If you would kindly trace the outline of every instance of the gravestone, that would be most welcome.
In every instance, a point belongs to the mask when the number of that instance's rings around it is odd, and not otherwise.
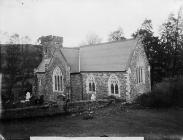
[[[29,101],[31,97],[31,96],[30,92],[27,92],[26,95],[26,101]]]

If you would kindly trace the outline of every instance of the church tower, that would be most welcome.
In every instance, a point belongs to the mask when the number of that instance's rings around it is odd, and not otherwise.
[[[62,42],[63,44],[63,37],[48,35],[50,36],[43,36],[38,39],[39,40],[41,45],[43,45],[43,52],[44,58],[50,58],[55,50],[57,48],[61,48],[63,47]]]

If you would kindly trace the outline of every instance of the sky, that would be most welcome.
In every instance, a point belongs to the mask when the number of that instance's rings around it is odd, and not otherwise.
[[[136,31],[141,25],[145,18],[151,19],[154,29],[155,34],[158,34],[159,27],[165,22],[168,17],[169,13],[177,13],[181,6],[183,6],[183,0],[0,0],[0,32],[2,33],[6,32],[10,35],[16,33],[17,33],[21,36],[29,36],[33,44],[39,36],[43,36],[50,35],[63,36],[64,40],[63,45],[66,47],[75,47],[81,44],[85,40],[87,35],[95,33],[101,38],[103,42],[106,42],[110,33],[115,30],[119,27],[123,27],[124,35],[128,38],[130,38],[132,33]],[[0,39],[3,40],[3,37]]]

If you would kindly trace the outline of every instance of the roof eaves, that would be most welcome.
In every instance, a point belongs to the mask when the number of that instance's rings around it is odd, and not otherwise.
[[[76,49],[77,50],[81,48],[77,47],[63,47],[63,49]]]
[[[114,73],[117,72],[126,72],[128,70],[124,70],[118,71],[120,70],[116,71],[80,71],[80,73],[97,73],[110,72]]]
[[[43,74],[46,72],[44,72],[39,71],[35,73]]]
[[[99,46],[100,45],[111,44],[115,43],[128,41],[133,40],[135,39],[131,38],[130,39],[122,40],[115,41],[107,42],[100,43],[96,44],[86,45],[80,46],[79,48],[92,47]]]
[[[40,64],[39,64],[37,68],[35,68],[35,73],[38,73],[41,65],[42,65],[42,64],[44,60],[43,58]]]

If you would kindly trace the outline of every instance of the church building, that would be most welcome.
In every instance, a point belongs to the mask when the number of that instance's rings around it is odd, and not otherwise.
[[[123,99],[128,102],[132,102],[138,96],[143,93],[147,93],[151,90],[150,73],[150,66],[143,47],[137,40],[133,39],[129,39],[121,41],[117,41],[92,45],[80,46],[82,47],[68,48],[62,46],[63,38],[56,36],[47,36],[48,39],[42,42],[44,54],[42,61],[39,65],[34,71],[37,79],[35,83],[36,89],[34,94],[38,96],[43,95],[46,101],[52,101],[61,102],[64,97],[70,98],[71,101],[86,100],[92,100],[103,99],[109,96],[114,96],[117,98]]]

